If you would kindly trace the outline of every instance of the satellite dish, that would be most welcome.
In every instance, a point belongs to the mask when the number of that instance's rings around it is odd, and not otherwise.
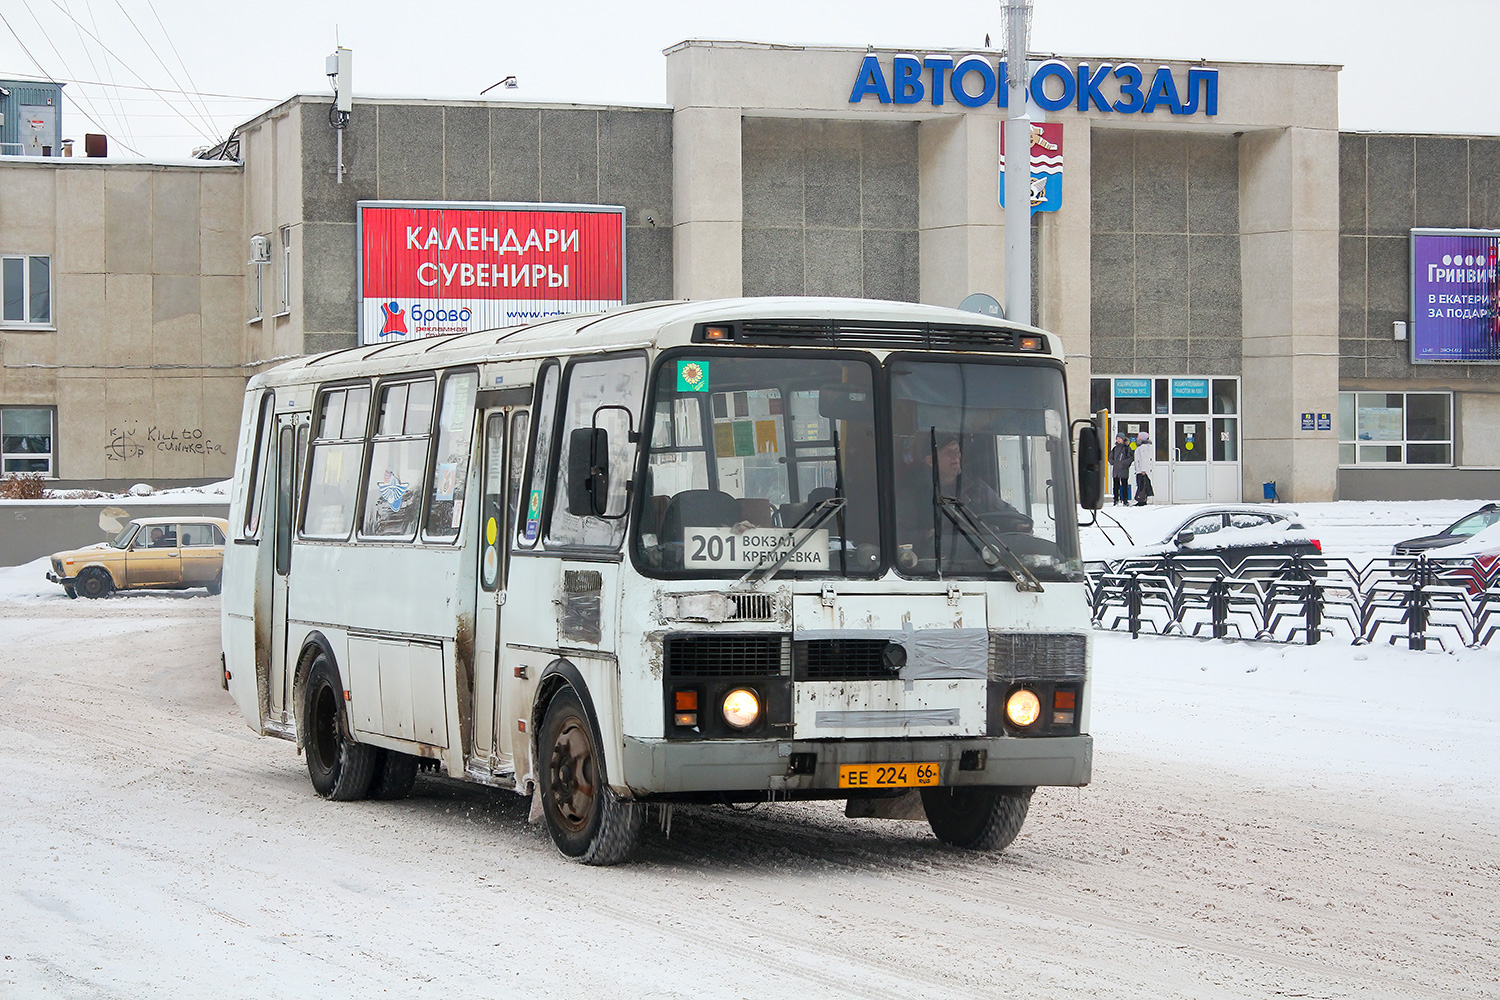
[[[1004,311],[1000,303],[991,295],[984,293],[972,293],[963,299],[959,306],[959,310],[972,312],[991,317],[1004,319]]]

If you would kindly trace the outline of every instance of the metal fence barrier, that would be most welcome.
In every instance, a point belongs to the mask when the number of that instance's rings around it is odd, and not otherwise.
[[[1391,645],[1404,640],[1409,649],[1425,650],[1431,642],[1446,651],[1445,639],[1470,648],[1485,647],[1500,629],[1500,560],[1488,566],[1470,559],[1433,559],[1424,555],[1379,557],[1359,566],[1347,559],[1280,555],[1252,556],[1231,565],[1218,556],[1170,554],[1087,564],[1087,587],[1095,628],[1143,633],[1241,639],[1314,645],[1326,637],[1345,638],[1358,645],[1386,638]]]

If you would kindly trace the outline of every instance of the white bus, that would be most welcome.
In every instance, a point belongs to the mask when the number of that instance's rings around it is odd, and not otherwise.
[[[650,803],[847,799],[847,815],[924,817],[945,843],[994,851],[1014,840],[1036,785],[1081,786],[1090,781],[1089,638],[1061,350],[1054,335],[979,315],[913,304],[811,297],[647,304],[474,334],[359,347],[282,364],[248,383],[222,585],[225,682],[253,730],[298,742],[317,793],[335,800],[405,796],[420,766],[530,795],[564,856],[601,865],[628,858]],[[1098,469],[1089,463],[1078,484],[1097,507]]]

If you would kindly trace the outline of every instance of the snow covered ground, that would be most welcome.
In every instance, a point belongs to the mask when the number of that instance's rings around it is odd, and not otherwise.
[[[68,601],[36,563],[0,571],[0,764],[9,794],[0,834],[0,997],[420,996],[917,997],[1488,997],[1500,995],[1500,798],[1500,649],[1432,653],[1328,643],[1312,648],[1096,634],[1094,689],[1095,782],[1086,789],[1041,789],[1019,840],[1001,856],[974,855],[942,848],[921,823],[844,819],[840,803],[678,809],[670,834],[650,828],[636,865],[598,871],[562,861],[513,794],[424,777],[408,801],[330,804],[314,796],[292,745],[253,736],[218,683],[218,601],[199,591]],[[1298,505],[1330,554],[1383,554],[1392,541],[1448,524],[1477,504]]]

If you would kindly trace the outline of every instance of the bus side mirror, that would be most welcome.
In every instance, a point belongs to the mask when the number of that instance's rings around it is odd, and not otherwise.
[[[608,500],[609,464],[608,431],[599,427],[581,427],[570,431],[567,468],[567,503],[569,513],[575,516],[605,516]]]
[[[1103,495],[1102,442],[1097,429],[1092,423],[1084,423],[1079,430],[1077,449],[1079,504],[1082,508],[1096,511],[1102,507]]]

